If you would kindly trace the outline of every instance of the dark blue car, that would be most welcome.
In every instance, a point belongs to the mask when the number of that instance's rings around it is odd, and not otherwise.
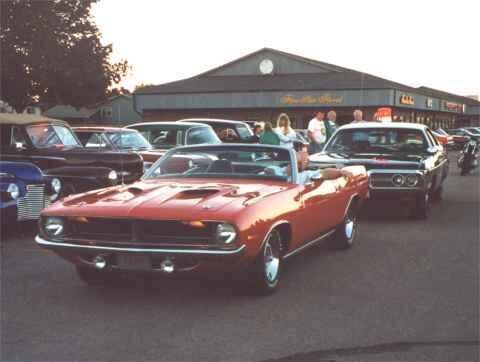
[[[48,206],[59,198],[62,186],[60,180],[56,178],[43,175],[41,170],[35,165],[28,163],[0,161],[0,216],[3,227],[12,222],[30,220],[37,220],[42,209]]]

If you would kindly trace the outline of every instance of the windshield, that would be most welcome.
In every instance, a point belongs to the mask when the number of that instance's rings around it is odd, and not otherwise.
[[[182,144],[183,131],[180,129],[172,129],[172,127],[167,125],[155,125],[153,126],[149,125],[147,126],[135,126],[130,128],[139,131],[142,136],[155,148],[172,148]]]
[[[334,152],[362,154],[388,154],[401,152],[402,153],[413,153],[426,151],[428,147],[428,143],[422,131],[413,129],[369,128],[351,129],[340,130],[330,142],[326,146],[325,151],[330,152]]]
[[[159,160],[150,168],[145,177],[147,179],[163,177],[175,177],[216,178],[256,178],[280,180],[287,181],[287,170],[291,169],[292,162],[290,154],[287,149],[277,148],[268,148],[260,146],[256,147],[210,147],[193,147],[185,149],[172,150]]]
[[[48,148],[55,147],[59,148],[68,147],[82,147],[70,128],[60,125],[42,125],[32,125],[27,127],[27,132],[33,144],[37,148]]]
[[[195,127],[187,131],[187,136],[186,143],[187,145],[202,144],[217,144],[221,142],[217,135],[211,127]]]
[[[436,133],[441,135],[448,136],[449,134],[444,130],[440,128],[437,128],[439,129],[435,130]]]
[[[110,142],[116,146],[121,149],[132,149],[136,150],[143,149],[150,149],[153,147],[149,143],[139,132],[135,131],[126,131],[122,132],[105,132],[106,137],[110,140]]]
[[[239,135],[240,139],[244,140],[248,140],[252,138],[253,134],[252,130],[247,126],[242,124],[236,126],[236,129]]]

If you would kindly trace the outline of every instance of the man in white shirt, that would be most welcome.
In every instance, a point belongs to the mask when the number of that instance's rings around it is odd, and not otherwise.
[[[310,147],[310,153],[317,153],[321,151],[326,140],[326,131],[324,121],[324,112],[317,112],[315,117],[309,121],[308,128],[308,135],[311,142]]]
[[[363,119],[363,113],[362,111],[357,109],[353,113],[354,121],[353,119],[352,123],[356,123],[365,122]]]

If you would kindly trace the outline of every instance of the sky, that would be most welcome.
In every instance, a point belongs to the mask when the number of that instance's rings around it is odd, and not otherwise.
[[[382,1],[368,0],[288,0],[244,0],[238,1],[192,0],[100,0],[92,9],[92,14],[102,34],[102,44],[113,44],[112,60],[127,59],[133,68],[122,84],[131,90],[138,84],[159,84],[191,77],[265,47],[273,48],[371,74],[414,87],[423,85],[462,95],[480,95],[480,0],[437,1],[423,0]]]

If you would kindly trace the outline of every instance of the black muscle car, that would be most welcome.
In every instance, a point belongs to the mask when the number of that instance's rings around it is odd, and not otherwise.
[[[29,162],[40,168],[45,175],[56,177],[62,181],[62,197],[66,195],[114,185],[122,182],[127,183],[132,182],[140,178],[143,172],[143,161],[138,154],[131,152],[107,151],[100,148],[84,148],[68,124],[62,121],[36,115],[14,114],[8,114],[2,113],[0,117],[0,148],[2,161]]]
[[[412,214],[418,218],[427,218],[430,211],[432,199],[441,199],[443,182],[448,174],[449,163],[444,148],[440,145],[428,127],[420,124],[404,123],[392,123],[362,122],[347,125],[340,127],[324,147],[323,151],[310,156],[311,163],[324,166],[329,165],[364,165],[368,171],[370,199],[409,199],[413,201]]]

